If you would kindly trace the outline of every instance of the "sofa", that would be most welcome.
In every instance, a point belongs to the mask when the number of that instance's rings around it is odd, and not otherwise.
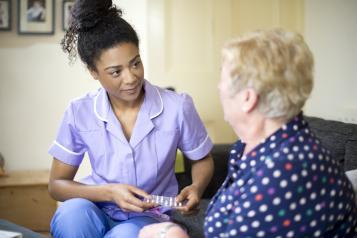
[[[307,116],[306,119],[315,135],[321,139],[323,145],[329,149],[333,157],[337,159],[351,181],[356,191],[357,191],[357,124],[352,124],[329,120],[325,120],[320,118]],[[215,170],[213,178],[204,193],[202,199],[199,213],[192,216],[182,216],[179,212],[174,212],[174,221],[186,228],[191,238],[199,238],[203,237],[203,225],[205,213],[209,201],[223,182],[227,174],[227,166],[229,153],[231,145],[229,144],[215,144],[211,153],[214,160]],[[190,168],[191,166],[189,160],[185,160],[185,172],[176,175],[180,189],[190,184],[191,182]]]

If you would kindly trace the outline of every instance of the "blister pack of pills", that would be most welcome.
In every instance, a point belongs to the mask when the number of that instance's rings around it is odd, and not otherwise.
[[[147,199],[144,199],[144,202],[153,203],[155,203],[159,205],[167,207],[178,208],[184,206],[185,202],[177,202],[175,197],[171,197],[155,195],[151,195],[151,198]]]

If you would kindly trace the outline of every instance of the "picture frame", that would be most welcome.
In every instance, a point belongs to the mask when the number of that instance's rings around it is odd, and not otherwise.
[[[11,11],[12,10],[11,5],[11,0],[0,0],[0,31],[10,31],[11,29],[11,20],[12,16]]]
[[[74,0],[63,0],[62,3],[62,27],[63,31],[66,31],[68,29],[70,21],[71,15],[71,10],[74,4]]]
[[[50,35],[54,34],[55,18],[55,0],[17,0],[18,8],[18,14],[17,18],[18,24],[18,34],[31,34]]]

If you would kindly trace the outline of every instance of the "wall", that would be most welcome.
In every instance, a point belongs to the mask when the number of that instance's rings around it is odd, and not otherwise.
[[[333,119],[348,122],[357,123],[357,96],[356,92],[357,86],[357,79],[356,75],[357,63],[357,26],[357,1],[353,0],[314,0],[310,1],[305,1],[305,37],[315,57],[315,86],[311,97],[306,106],[306,114],[318,116],[329,119]]]
[[[62,1],[56,1],[56,33],[52,36],[18,36],[17,31],[17,26],[13,24],[12,32],[0,32],[0,151],[6,159],[6,170],[38,169],[49,168],[51,163],[52,159],[46,152],[54,139],[63,113],[70,100],[90,90],[94,90],[99,86],[97,81],[92,80],[86,69],[79,60],[71,67],[68,63],[67,56],[61,51],[59,43],[63,34],[61,23],[61,13]],[[146,24],[145,20],[146,0],[120,0],[120,5],[124,10],[124,18],[131,22],[140,34],[143,60],[146,61]],[[16,1],[12,0],[13,23],[16,22]],[[85,163],[83,169],[89,166]]]
[[[54,138],[64,110],[71,99],[99,86],[91,77],[79,61],[73,66],[69,66],[67,58],[60,50],[59,42],[63,33],[61,29],[61,1],[56,1],[56,34],[52,36],[18,36],[14,24],[12,33],[0,32],[0,152],[5,156],[7,170],[50,168],[51,159],[47,150]],[[357,96],[355,92],[357,81],[353,72],[357,67],[356,63],[357,53],[356,49],[357,33],[356,23],[357,1],[353,0],[312,0],[305,2],[304,12],[305,17],[304,22],[305,36],[315,55],[316,65],[316,79],[315,88],[306,108],[307,114],[321,116],[327,118],[349,120],[356,117]],[[159,58],[155,58],[155,52],[149,52],[148,47],[155,39],[160,38],[159,28],[147,27],[148,10],[161,0],[117,0],[124,9],[126,18],[131,22],[140,33],[142,54],[146,68],[146,75],[155,75],[147,59],[153,57],[153,63],[162,66]],[[170,81],[154,77],[151,81],[165,87],[176,82],[180,91],[201,92],[193,97],[203,106],[202,96],[205,91],[200,88],[187,89],[184,83],[178,81]],[[200,109],[200,113],[208,118],[215,113],[219,114],[218,102],[214,102],[215,107],[210,107],[209,100],[207,109]],[[217,16],[227,17],[224,12],[230,10],[219,4],[220,0],[214,1]],[[16,9],[16,1],[13,0],[13,23],[15,23]],[[252,15],[243,15],[242,17],[252,17],[259,20],[254,14],[256,8],[251,8]],[[215,85],[210,85],[209,90],[212,90],[212,97],[216,98],[215,92]],[[83,173],[88,173],[88,164],[83,165]],[[220,125],[216,125],[212,130],[220,131]],[[164,24],[154,17],[157,25]],[[155,8],[159,14],[164,9]],[[226,135],[233,135],[226,129]],[[219,42],[224,40],[216,36]],[[158,46],[164,43],[157,41]],[[212,45],[215,49],[220,46]],[[218,142],[225,139],[219,138]]]

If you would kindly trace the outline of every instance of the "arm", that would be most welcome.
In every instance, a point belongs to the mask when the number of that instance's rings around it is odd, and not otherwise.
[[[141,238],[152,238],[163,237],[168,238],[166,237],[177,238],[189,238],[188,234],[181,228],[177,225],[175,223],[167,222],[161,222],[163,223],[158,223],[145,226],[141,229],[138,237]]]
[[[84,198],[94,202],[103,201],[111,201],[115,203],[125,211],[130,211],[141,212],[148,208],[152,207],[152,205],[143,202],[134,196],[137,195],[144,197],[148,197],[148,194],[142,190],[132,186],[123,184],[115,184],[93,185],[87,185],[74,181],[73,180],[78,168],[64,163],[54,158],[50,174],[49,187],[49,193],[55,200],[62,201],[73,198]]]
[[[200,199],[211,179],[213,175],[214,170],[213,157],[209,154],[202,159],[196,161],[192,161],[192,171],[191,169],[192,177],[192,184],[184,188],[177,197],[177,201],[182,201],[186,199],[188,200],[187,204],[181,209],[180,209],[182,213],[187,215],[193,213],[195,209],[199,206]]]

